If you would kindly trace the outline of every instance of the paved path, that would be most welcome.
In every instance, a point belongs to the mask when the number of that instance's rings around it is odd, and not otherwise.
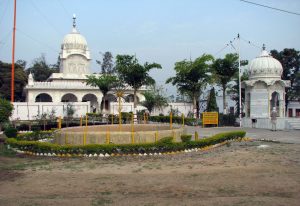
[[[281,142],[291,143],[295,143],[300,144],[300,130],[292,130],[276,131],[272,131],[265,129],[248,128],[228,127],[208,128],[203,128],[196,126],[197,127],[191,126],[187,126],[186,128],[188,133],[193,134],[197,131],[201,139],[201,136],[211,136],[215,134],[228,131],[239,130],[243,130],[247,132],[246,136],[251,138],[258,139],[266,139],[277,140]]]

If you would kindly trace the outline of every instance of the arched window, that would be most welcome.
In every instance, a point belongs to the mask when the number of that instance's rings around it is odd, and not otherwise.
[[[45,93],[40,93],[42,94],[37,95],[35,99],[35,102],[52,102],[52,98],[49,94]]]
[[[83,96],[82,101],[82,102],[86,102],[90,101],[91,111],[91,112],[95,112],[99,109],[98,107],[98,103],[96,95],[92,94],[87,94]]]
[[[125,102],[134,102],[134,95],[133,94],[129,94],[129,95],[125,97]],[[136,96],[137,100],[137,103],[139,103],[139,98],[140,97]]]
[[[279,96],[280,97],[278,92],[274,91],[271,96],[270,105],[270,115],[272,112],[274,107],[275,107],[278,117],[279,115],[279,110],[280,100]]]
[[[76,96],[73,94],[70,93],[63,95],[61,99],[61,102],[77,102],[78,101]]]

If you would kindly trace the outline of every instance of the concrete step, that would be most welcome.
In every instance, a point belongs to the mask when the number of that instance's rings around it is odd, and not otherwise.
[[[290,126],[291,129],[300,130],[300,119],[288,119],[287,121]]]

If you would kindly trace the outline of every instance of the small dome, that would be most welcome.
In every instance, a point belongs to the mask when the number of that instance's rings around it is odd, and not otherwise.
[[[249,78],[252,79],[266,78],[273,79],[281,79],[281,77],[283,70],[281,63],[276,59],[271,56],[266,50],[263,50],[260,56],[251,61],[249,69]]]
[[[73,28],[71,33],[68,34],[64,37],[62,45],[62,49],[68,49],[66,50],[73,49],[79,49],[86,50],[87,48],[87,42],[85,38],[75,29],[77,28]]]

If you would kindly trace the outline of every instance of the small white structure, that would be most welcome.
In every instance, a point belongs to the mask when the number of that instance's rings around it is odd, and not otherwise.
[[[263,46],[263,50],[260,56],[251,61],[249,69],[249,80],[242,82],[242,87],[245,88],[245,106],[244,110],[245,116],[242,123],[244,127],[250,127],[265,128],[270,129],[271,127],[270,117],[272,109],[275,107],[277,112],[277,129],[286,129],[285,100],[285,88],[290,86],[290,81],[282,80],[281,77],[283,70],[281,63],[277,60],[272,57]]]
[[[44,112],[55,110],[57,116],[63,116],[63,111],[67,104],[72,104],[76,111],[75,116],[85,115],[88,112],[99,112],[103,95],[99,88],[86,85],[87,75],[91,75],[89,68],[91,60],[91,57],[85,37],[78,32],[76,28],[76,19],[74,15],[73,20],[73,27],[71,32],[65,36],[61,45],[61,51],[59,56],[60,60],[60,73],[54,73],[44,82],[36,82],[31,74],[29,74],[28,83],[24,89],[26,96],[26,102],[14,102],[15,110],[12,119],[30,120],[34,118],[34,116],[40,115]],[[118,99],[115,91],[113,90],[108,93],[103,104],[104,112],[109,113],[113,113],[112,103],[116,103]],[[127,87],[121,100],[121,102],[126,103],[126,112],[129,108],[133,108],[133,90],[131,87]],[[143,85],[137,93],[137,97],[138,101],[144,101],[143,91],[148,89]],[[99,76],[101,74],[94,74],[95,76]]]

